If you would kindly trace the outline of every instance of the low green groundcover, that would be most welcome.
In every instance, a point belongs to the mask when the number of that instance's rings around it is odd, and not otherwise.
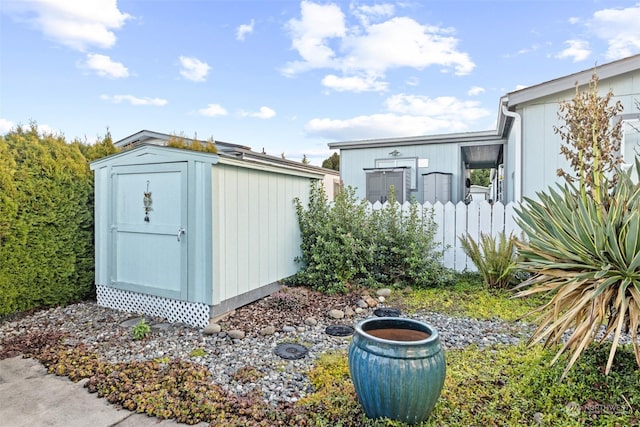
[[[274,407],[265,403],[261,395],[238,397],[223,390],[211,382],[207,368],[187,361],[161,360],[112,364],[101,361],[96,355],[80,347],[73,348],[60,344],[63,335],[52,333],[32,333],[27,336],[8,338],[0,342],[0,359],[18,353],[39,359],[53,373],[66,376],[75,381],[88,378],[86,387],[100,396],[129,410],[163,418],[171,418],[190,425],[204,421],[217,425],[240,426],[286,426],[291,425],[314,426],[404,426],[396,421],[367,419],[358,403],[349,374],[346,351],[322,354],[309,374],[316,391],[293,404],[284,404]],[[632,350],[627,346],[621,347],[615,357],[614,370],[607,376],[603,375],[608,353],[608,346],[591,346],[563,382],[559,381],[563,368],[561,363],[548,367],[557,348],[543,349],[540,345],[529,348],[522,344],[517,346],[501,346],[485,349],[474,347],[447,351],[447,376],[442,394],[426,426],[487,425],[492,426],[537,425],[570,426],[619,426],[637,425],[640,421],[640,371],[636,366]],[[254,381],[259,373],[248,366],[242,372],[250,373]]]

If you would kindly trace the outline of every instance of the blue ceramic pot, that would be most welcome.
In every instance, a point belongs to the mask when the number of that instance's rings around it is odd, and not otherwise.
[[[359,400],[367,416],[371,418],[380,418],[384,417],[412,424],[424,421],[428,418],[442,390],[446,372],[445,357],[438,333],[433,327],[425,323],[411,319],[395,317],[365,319],[356,325],[355,332],[349,347],[348,361],[352,380]]]

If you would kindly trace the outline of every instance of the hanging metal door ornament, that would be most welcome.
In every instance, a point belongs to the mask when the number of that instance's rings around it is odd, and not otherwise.
[[[151,194],[152,194],[149,190],[149,186],[150,182],[148,180],[147,183],[147,189],[144,193],[143,202],[145,214],[144,221],[146,222],[150,222],[149,213],[152,209],[152,201]]]

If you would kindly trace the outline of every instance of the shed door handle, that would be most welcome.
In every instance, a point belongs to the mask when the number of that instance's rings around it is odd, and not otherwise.
[[[177,241],[180,242],[181,240],[181,236],[185,234],[186,232],[187,231],[183,228],[181,226],[178,230],[177,235]]]

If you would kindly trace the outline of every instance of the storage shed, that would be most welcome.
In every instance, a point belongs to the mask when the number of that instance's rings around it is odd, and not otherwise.
[[[96,258],[95,275],[98,305],[157,316],[203,328],[211,318],[270,294],[278,288],[278,281],[295,273],[298,268],[294,260],[300,253],[300,237],[294,202],[295,197],[307,203],[312,181],[322,179],[322,175],[300,170],[188,150],[152,145],[144,145],[95,161],[90,165],[95,174],[95,230]]]

